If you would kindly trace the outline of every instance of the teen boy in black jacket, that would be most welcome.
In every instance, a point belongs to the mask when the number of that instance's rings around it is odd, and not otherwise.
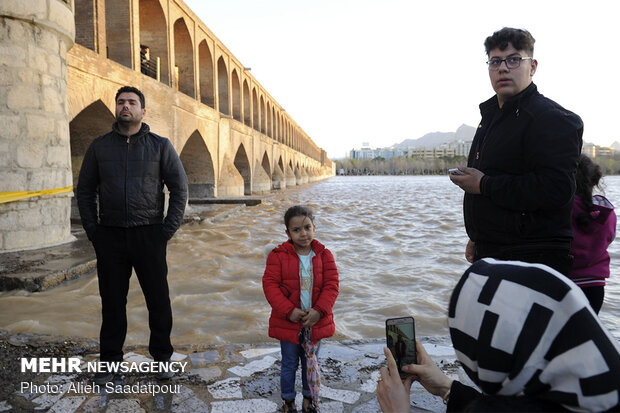
[[[530,33],[521,29],[504,28],[486,39],[485,46],[488,57],[490,79],[496,95],[480,105],[482,119],[472,143],[467,168],[461,167],[462,175],[451,175],[450,179],[465,191],[464,204],[465,226],[470,239],[466,248],[466,257],[471,262],[485,257],[543,263],[565,274],[570,272],[572,261],[569,253],[572,236],[571,213],[575,188],[574,176],[582,145],[583,124],[580,117],[540,94],[532,80],[538,63],[533,57],[534,40]]]
[[[136,271],[149,311],[150,342],[149,351],[155,361],[168,362],[173,352],[170,336],[172,325],[172,316],[167,279],[166,247],[169,240],[182,222],[187,196],[187,177],[180,160],[170,141],[150,132],[148,125],[142,122],[145,111],[144,96],[137,88],[126,86],[119,89],[116,95],[116,121],[111,132],[94,140],[85,155],[81,169],[76,193],[83,226],[96,251],[99,288],[102,301],[102,324],[100,334],[100,361],[122,361],[123,355],[122,349],[127,330],[126,301],[132,269]],[[100,384],[113,380],[113,374],[99,371],[95,376],[95,383]],[[167,214],[164,219],[164,184],[170,192]],[[169,374],[160,373],[159,378],[170,378]]]

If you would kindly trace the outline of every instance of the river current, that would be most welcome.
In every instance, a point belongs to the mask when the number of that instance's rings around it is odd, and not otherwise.
[[[337,177],[266,195],[260,205],[251,207],[232,207],[214,218],[182,226],[169,244],[168,252],[170,293],[174,316],[173,345],[236,343],[258,343],[270,341],[267,330],[270,308],[263,295],[261,280],[267,255],[272,248],[286,240],[282,215],[289,206],[302,203],[315,209],[316,238],[333,251],[340,274],[340,294],[335,304],[336,339],[384,338],[385,318],[410,314],[416,319],[417,336],[444,336],[448,334],[446,310],[451,291],[468,265],[464,257],[466,238],[462,216],[462,191],[443,176],[365,177]],[[0,293],[0,329],[16,332],[29,332],[98,338],[100,323],[100,302],[96,276],[91,276],[39,293],[17,291]],[[611,275],[600,317],[616,338],[620,338],[620,240],[611,244]],[[138,281],[133,276],[128,299],[128,327],[127,344],[148,344],[148,315]],[[606,196],[616,205],[620,205],[620,176],[606,177]]]

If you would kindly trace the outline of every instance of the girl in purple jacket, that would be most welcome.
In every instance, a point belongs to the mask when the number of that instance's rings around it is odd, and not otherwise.
[[[574,263],[572,271],[569,276],[577,285],[581,287],[595,312],[598,313],[603,303],[605,280],[610,274],[610,258],[607,248],[615,238],[617,218],[612,203],[601,195],[592,195],[593,188],[598,187],[602,174],[599,166],[586,156],[581,154],[576,175],[576,191],[572,216],[574,239],[571,246],[571,253],[574,257]]]

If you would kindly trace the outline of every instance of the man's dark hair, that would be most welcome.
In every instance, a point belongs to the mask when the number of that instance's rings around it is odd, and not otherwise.
[[[115,104],[118,99],[119,95],[122,93],[135,93],[139,98],[141,104],[141,108],[144,109],[145,107],[145,99],[143,93],[138,89],[134,87],[130,86],[124,86],[119,89],[118,90],[115,97]]]
[[[527,52],[529,56],[533,56],[535,39],[533,37],[527,30],[504,27],[501,30],[494,32],[492,36],[487,37],[484,44],[487,56],[489,56],[490,51],[497,48],[503,51],[511,44],[517,50],[523,50]]]
[[[287,231],[289,226],[290,221],[293,217],[300,216],[304,216],[309,218],[314,223],[314,218],[312,210],[310,208],[303,206],[297,205],[289,208],[286,212],[284,216],[284,221]]]

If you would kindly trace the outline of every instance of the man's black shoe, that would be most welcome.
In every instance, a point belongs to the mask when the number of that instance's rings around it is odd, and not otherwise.
[[[162,370],[159,371],[156,376],[156,379],[161,380],[167,380],[171,379],[174,375],[173,371],[169,370],[170,364],[170,359],[163,361],[159,362],[161,363]],[[165,370],[163,368],[164,366],[169,369]]]
[[[96,372],[94,376],[94,383],[98,385],[103,385],[109,382],[112,382],[114,378],[114,373],[108,372]]]

